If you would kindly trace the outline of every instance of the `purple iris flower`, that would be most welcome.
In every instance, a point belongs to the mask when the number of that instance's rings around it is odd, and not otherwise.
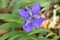
[[[41,24],[45,19],[46,18],[41,17],[39,13],[40,9],[40,5],[37,1],[31,8],[29,7],[23,8],[18,10],[20,16],[25,19],[25,22],[23,24],[23,28],[26,32],[30,32],[31,31],[33,27],[35,27],[39,29]]]

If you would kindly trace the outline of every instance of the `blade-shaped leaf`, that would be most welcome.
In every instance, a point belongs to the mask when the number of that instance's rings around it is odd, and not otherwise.
[[[4,29],[13,28],[20,27],[18,28],[22,27],[22,24],[17,23],[13,22],[7,22],[9,23],[5,23],[1,25],[0,24],[0,29]]]
[[[15,15],[9,14],[0,14],[0,19],[2,19],[4,21],[13,22],[22,23],[24,20],[22,18],[21,19],[19,15]]]
[[[60,37],[60,36],[57,36],[57,35],[51,40],[58,40]]]
[[[37,40],[50,40],[52,39],[44,38],[37,38]]]
[[[6,8],[8,6],[9,0],[0,0],[0,9]]]
[[[45,37],[47,38],[53,35],[56,35],[54,33],[50,33]]]
[[[51,30],[45,29],[35,29],[37,30],[33,30],[27,35],[32,35],[38,33],[49,32],[53,32]]]
[[[25,35],[26,35],[28,34],[23,31],[20,31],[22,32],[18,32],[20,33],[13,36],[12,36],[7,40],[14,40],[18,38],[23,37]]]
[[[18,20],[20,18],[18,14],[18,17],[17,15],[7,14],[0,14],[0,19],[13,19]]]
[[[0,40],[4,40],[12,36],[20,34],[20,32],[18,31],[12,31],[0,37]]]

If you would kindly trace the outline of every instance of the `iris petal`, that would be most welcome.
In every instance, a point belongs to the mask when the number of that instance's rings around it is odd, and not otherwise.
[[[23,25],[23,29],[27,32],[30,32],[32,29],[32,23],[29,22],[28,24],[26,20]],[[26,25],[26,23],[27,23],[27,24]]]
[[[41,23],[46,19],[41,17],[39,18],[34,18],[32,22],[32,25],[37,28],[40,28]]]
[[[26,7],[27,11],[28,12],[31,17],[32,15],[32,11],[30,7]]]
[[[29,14],[28,14],[26,9],[24,7],[23,9],[19,9],[18,11],[20,16],[23,18],[28,19],[29,18]]]
[[[32,7],[32,10],[33,14],[38,14],[40,10],[40,3],[36,2]]]

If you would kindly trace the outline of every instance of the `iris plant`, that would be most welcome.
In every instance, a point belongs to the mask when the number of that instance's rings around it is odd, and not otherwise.
[[[34,27],[39,29],[41,24],[45,19],[46,18],[41,17],[39,13],[40,11],[41,6],[40,5],[37,1],[32,7],[26,7],[18,10],[20,16],[25,19],[25,22],[23,24],[23,28],[26,32],[30,32],[32,29]]]

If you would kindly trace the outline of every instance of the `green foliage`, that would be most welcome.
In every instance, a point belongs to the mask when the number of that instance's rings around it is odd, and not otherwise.
[[[38,33],[44,33],[53,32],[51,30],[45,29],[37,29],[32,31],[27,35],[30,35]]]
[[[60,36],[57,36],[57,35],[51,40],[58,40],[60,37]]]
[[[0,0],[0,9],[4,8],[8,6],[9,0]]]
[[[20,28],[22,27],[22,24],[13,22],[7,22],[9,23],[5,23],[1,25],[0,24],[0,29],[4,29],[15,28],[17,27]]]
[[[54,3],[60,2],[60,0],[52,0],[52,2],[56,2]]]
[[[21,8],[25,7],[26,6],[30,6],[36,2],[38,2],[42,5],[41,6],[46,8],[47,10],[49,8],[50,4],[51,3],[47,0],[41,0],[43,1],[39,0],[21,0],[23,1],[19,0],[17,1],[15,0],[16,1],[13,0],[12,3],[11,5],[10,3],[9,10],[15,1],[14,7],[12,9],[12,14],[14,15],[18,15],[17,12],[18,14],[18,9]],[[43,2],[44,2],[44,3],[43,4]]]
[[[46,36],[47,39],[48,37],[56,34],[52,33],[54,32],[50,33],[47,35]]]
[[[19,20],[20,17],[16,15],[8,14],[0,14],[0,19],[6,20],[8,21],[11,20],[9,21]]]

